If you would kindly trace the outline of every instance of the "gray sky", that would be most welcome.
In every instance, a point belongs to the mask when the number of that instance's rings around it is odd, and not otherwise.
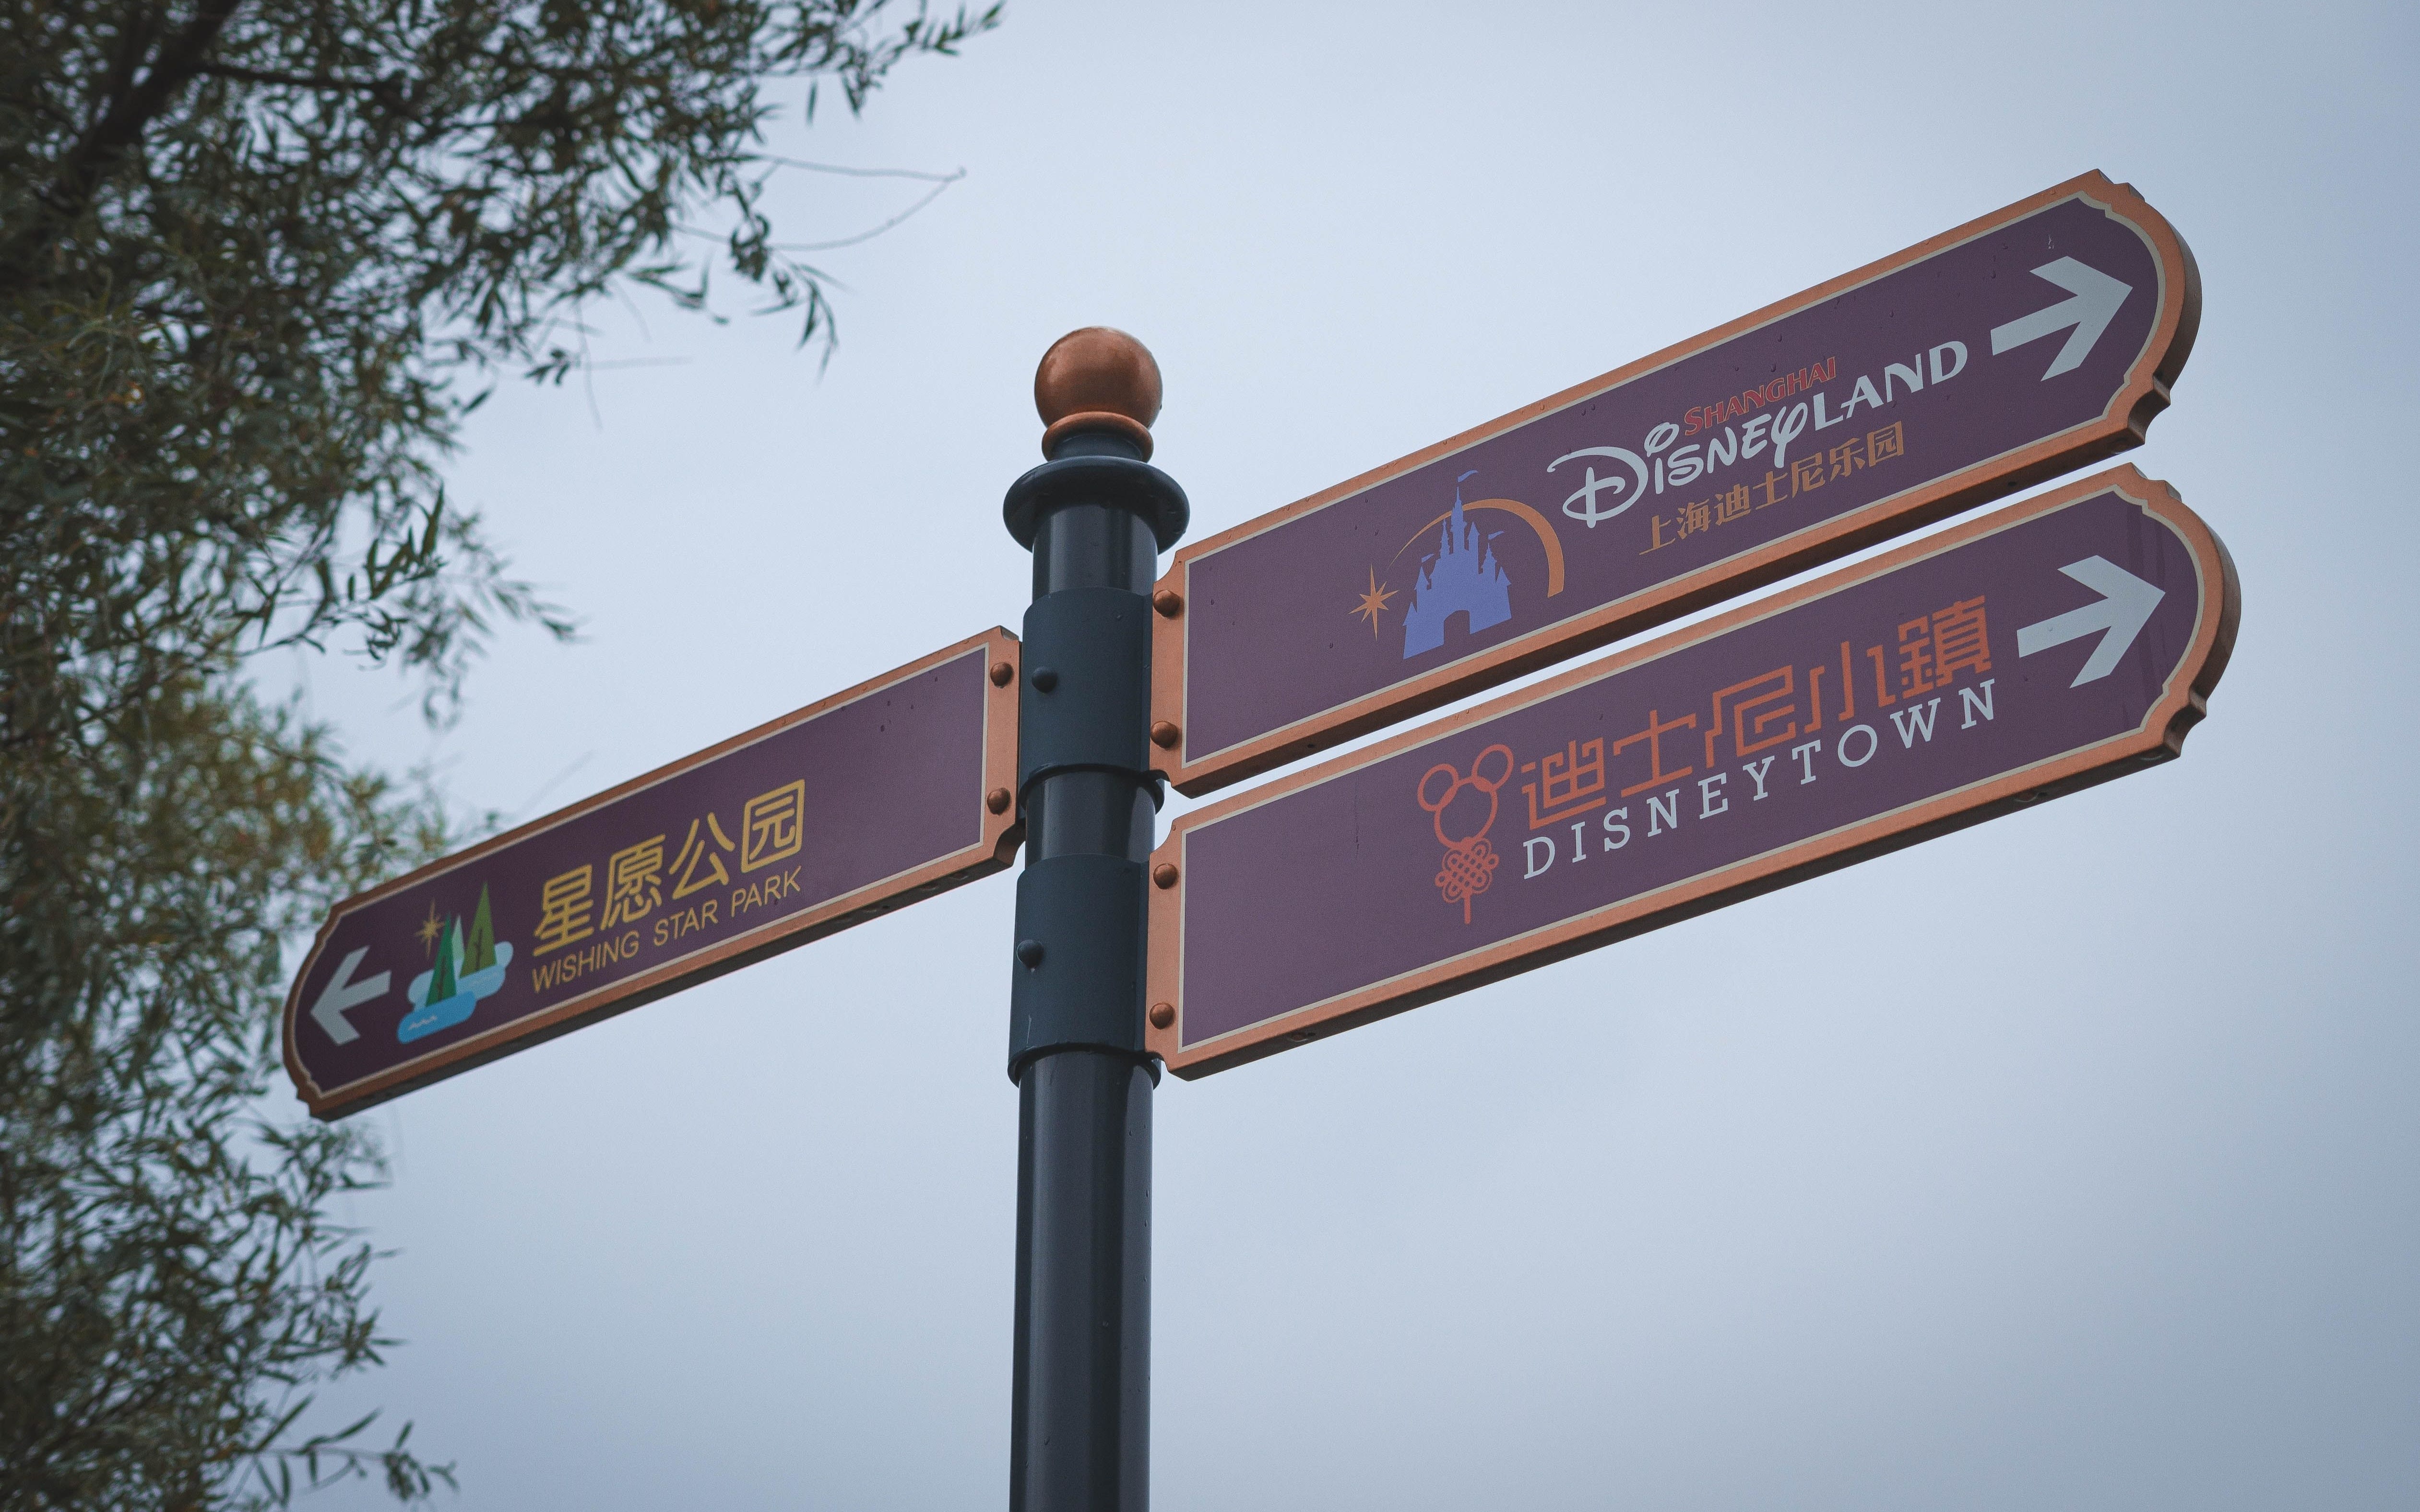
[[[436,764],[463,802],[529,818],[1023,612],[1028,563],[999,524],[1002,488],[1037,458],[1032,365],[1063,331],[1107,322],[1149,343],[1168,379],[1156,460],[1189,490],[1198,539],[2094,167],[2138,187],[2194,248],[2206,286],[2199,344],[2136,466],[2172,483],[2232,549],[2245,606],[2236,655],[2181,762],[1157,1096],[1153,1493],[1160,1508],[2374,1508],[2420,1502],[2420,1029],[2413,1010],[2414,722],[2401,675],[2413,605],[2414,12],[2392,6],[1675,6],[1661,8],[1021,4],[962,57],[907,66],[857,124],[835,115],[776,147],[822,162],[968,173],[896,231],[832,255],[844,343],[822,377],[784,319],[710,325],[646,301],[598,317],[594,380],[498,394],[450,476],[529,575],[586,620],[581,645],[504,634],[457,731],[432,741],[394,678],[323,660],[306,671],[313,703],[367,761]],[[462,1507],[961,1508],[1005,1499],[1016,1098],[1002,1071],[1013,883],[1002,875],[374,1110],[397,1179],[352,1211],[396,1256],[380,1273],[395,1364],[332,1404],[385,1403],[463,1473]],[[786,190],[799,239],[845,237],[906,208],[918,185],[801,176]]]

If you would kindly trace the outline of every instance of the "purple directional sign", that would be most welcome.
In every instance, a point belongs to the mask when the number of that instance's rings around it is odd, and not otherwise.
[[[2184,363],[2198,321],[2198,280],[2185,244],[2138,194],[2094,173],[1180,551],[1156,596],[1154,727],[1179,789],[1197,795],[2138,444]]]
[[[1154,858],[1149,1043],[1179,1075],[1200,1076],[2175,757],[2226,662],[2238,616],[2235,577],[2223,546],[2165,486],[2122,466],[1375,747],[1187,814]]]
[[[324,1119],[345,1115],[1006,867],[1022,835],[1015,804],[1017,640],[997,628],[337,905],[302,966],[283,1012],[284,1057],[300,1096]]]

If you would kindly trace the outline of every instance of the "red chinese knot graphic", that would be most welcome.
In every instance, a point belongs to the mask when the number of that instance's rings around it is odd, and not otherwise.
[[[1461,903],[1466,924],[1471,923],[1470,899],[1488,890],[1501,859],[1485,838],[1497,814],[1497,792],[1512,774],[1515,759],[1509,747],[1499,744],[1487,747],[1474,759],[1469,775],[1464,775],[1450,762],[1431,767],[1419,781],[1416,796],[1421,808],[1432,815],[1433,827],[1445,851],[1441,867],[1433,880],[1448,904]],[[1447,814],[1466,788],[1486,795],[1485,815],[1470,833],[1458,839],[1447,833]],[[1484,764],[1493,757],[1501,757],[1501,774],[1492,779],[1483,775]],[[1436,777],[1446,777],[1445,786],[1431,797]]]

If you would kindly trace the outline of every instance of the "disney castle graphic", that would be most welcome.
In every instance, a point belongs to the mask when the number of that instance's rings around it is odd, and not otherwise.
[[[1467,633],[1476,634],[1508,620],[1512,614],[1509,579],[1493,552],[1494,534],[1485,534],[1466,520],[1458,480],[1453,506],[1441,526],[1436,554],[1423,559],[1421,569],[1415,576],[1411,599],[1404,617],[1404,658],[1442,647],[1446,620],[1456,612],[1467,611]]]

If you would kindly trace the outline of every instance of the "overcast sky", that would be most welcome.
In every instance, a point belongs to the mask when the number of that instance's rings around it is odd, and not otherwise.
[[[824,372],[786,318],[712,325],[648,301],[599,314],[593,378],[499,393],[449,473],[520,568],[584,620],[578,646],[505,632],[454,732],[431,737],[397,679],[325,659],[306,670],[311,701],[366,762],[435,764],[459,802],[527,819],[1024,612],[1029,563],[999,523],[1002,488],[1038,458],[1032,366],[1064,330],[1106,322],[1145,340],[1167,378],[1156,460],[1189,491],[1198,539],[2093,168],[2136,186],[2193,247],[2205,285],[2200,336],[2169,410],[2128,460],[2172,484],[2231,548],[2244,598],[2237,653],[2180,762],[1157,1096],[1153,1493],[1160,1508],[2379,1508],[2420,1504],[2420,1024],[2414,1014],[2413,481],[2414,11],[2407,6],[1145,6],[1013,0],[1000,33],[899,70],[862,119],[780,129],[776,149],[828,162],[967,173],[895,231],[830,255],[843,342]],[[395,1185],[352,1208],[393,1257],[378,1273],[394,1364],[330,1405],[384,1404],[462,1474],[461,1508],[970,1508],[1006,1496],[1016,1096],[1003,1073],[1013,880],[1003,874],[365,1114],[393,1149]],[[797,175],[780,201],[796,239],[845,238],[908,208],[921,184]]]

